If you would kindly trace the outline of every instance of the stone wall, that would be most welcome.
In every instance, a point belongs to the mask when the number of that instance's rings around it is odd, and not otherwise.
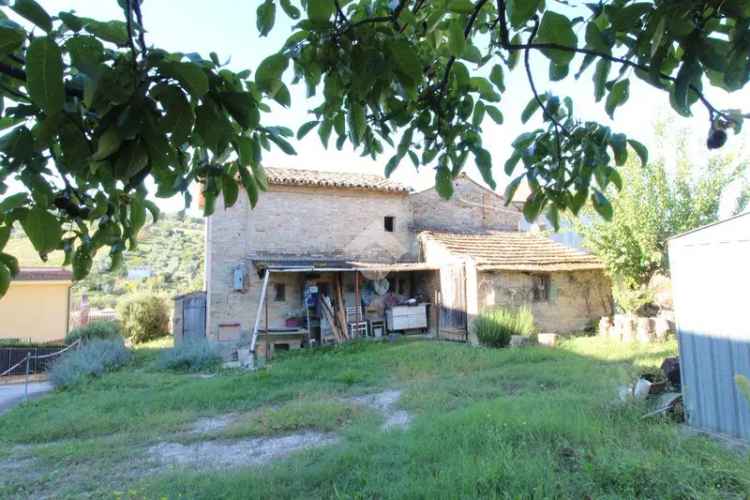
[[[440,197],[434,188],[410,195],[409,199],[412,209],[415,230],[428,229],[449,232],[477,232],[489,230],[504,230],[517,231],[523,215],[513,206],[505,207],[503,197],[481,186],[466,176],[461,176],[454,180],[454,195],[449,201]]]
[[[356,190],[274,186],[262,195],[257,206],[251,210],[245,197],[241,196],[233,207],[225,210],[222,200],[217,200],[217,209],[207,222],[207,262],[206,277],[208,295],[207,316],[207,335],[211,338],[229,338],[252,331],[262,282],[251,261],[260,258],[308,258],[343,259],[390,262],[416,258],[416,238],[410,230],[412,218],[406,193],[384,193]],[[273,292],[273,283],[287,282],[287,301],[283,304],[271,304],[269,311],[271,325],[280,326],[289,311],[301,307],[301,286],[299,274],[273,274],[268,293]],[[236,291],[233,286],[233,274],[238,266],[245,274],[244,290]],[[384,216],[395,217],[394,232],[385,232]]]
[[[497,306],[515,308],[525,305],[529,306],[533,312],[537,328],[543,332],[565,333],[578,332],[596,325],[600,318],[611,314],[611,290],[609,281],[601,271],[549,272],[549,298],[545,301],[534,301],[534,275],[529,273],[505,271],[485,272],[478,273],[479,289],[479,310]]]

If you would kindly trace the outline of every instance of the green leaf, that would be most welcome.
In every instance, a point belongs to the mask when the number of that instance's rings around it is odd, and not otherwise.
[[[144,205],[151,215],[154,224],[157,223],[160,217],[160,210],[157,205],[153,202],[149,200],[144,200]]]
[[[221,102],[232,117],[243,129],[252,129],[258,126],[260,119],[260,113],[253,97],[249,92],[222,92],[218,94]]]
[[[275,143],[282,151],[288,155],[295,155],[297,154],[295,150],[291,145],[291,144],[281,137],[274,135],[268,135],[268,139]]]
[[[163,131],[171,132],[171,137],[172,143],[176,146],[181,146],[187,142],[195,122],[195,116],[194,112],[182,90],[175,86],[166,86],[159,89],[154,95],[161,103],[165,110],[166,115],[160,122]]]
[[[550,205],[546,212],[546,216],[547,220],[551,223],[556,233],[560,228],[559,213],[557,207],[554,205]]]
[[[239,188],[238,183],[235,178],[231,175],[225,173],[222,176],[222,190],[224,201],[225,207],[228,208],[232,207],[236,203],[238,196],[239,192]]]
[[[281,0],[280,2],[281,6],[284,11],[290,18],[295,20],[299,18],[301,14],[298,8],[291,4],[291,0]]]
[[[624,79],[614,84],[607,97],[605,104],[605,109],[610,118],[614,118],[614,113],[617,107],[625,103],[629,97],[629,89],[630,83],[629,79]]]
[[[287,56],[278,53],[270,56],[263,60],[256,71],[256,84],[260,90],[265,92],[272,96],[280,89],[283,83],[281,77],[288,66],[289,60]]]
[[[585,38],[587,47],[602,53],[609,54],[611,50],[610,47],[596,23],[592,21],[587,24]]]
[[[453,177],[450,169],[441,165],[436,170],[436,190],[441,197],[447,200],[451,198],[454,190],[453,185]]]
[[[516,192],[521,183],[525,177],[525,174],[522,174],[511,181],[505,188],[503,198],[504,196],[505,204],[507,206],[512,202]]]
[[[92,157],[93,160],[98,161],[107,158],[119,149],[122,143],[122,138],[117,128],[113,126],[111,126],[100,136],[97,144],[97,150]]]
[[[148,155],[145,147],[138,141],[127,141],[121,148],[117,157],[114,168],[114,172],[115,178],[122,180],[129,180],[144,169],[148,163]]]
[[[517,65],[520,58],[521,50],[515,50],[511,51],[508,57],[508,68],[512,71]],[[520,45],[522,41],[519,33],[516,33],[511,40],[511,44],[516,45]]]
[[[490,73],[490,80],[496,87],[501,93],[505,91],[504,77],[502,68],[499,64],[495,64]]]
[[[15,12],[32,23],[49,33],[52,29],[52,20],[48,13],[34,0],[16,0],[12,8]]]
[[[326,25],[334,12],[334,0],[308,0],[307,5],[307,10],[308,18],[316,25]]]
[[[129,38],[126,23],[119,21],[100,22],[88,19],[84,29],[88,32],[103,40],[113,43],[119,46],[123,46],[127,45]]]
[[[59,220],[54,215],[43,209],[36,207],[28,211],[25,216],[21,219],[21,224],[26,234],[36,250],[45,261],[46,259],[46,254],[56,249],[62,237],[62,231]]]
[[[399,38],[388,42],[388,48],[396,68],[397,75],[402,83],[407,86],[415,86],[422,76],[422,66],[418,56],[416,48],[403,38]]]
[[[251,138],[243,136],[240,136],[235,139],[235,147],[237,151],[240,166],[249,166],[255,162],[255,154],[254,150],[255,146]]]
[[[472,119],[472,123],[475,127],[479,127],[483,120],[485,115],[486,107],[482,101],[478,101],[475,106]]]
[[[464,27],[459,17],[451,21],[449,25],[448,38],[448,46],[450,54],[456,57],[460,57],[466,46],[466,40],[464,36]]]
[[[328,120],[324,120],[318,129],[318,134],[320,138],[322,144],[327,150],[329,140],[332,130],[333,125],[332,121]]]
[[[607,221],[611,221],[613,214],[613,208],[610,202],[603,193],[595,189],[594,192],[591,196],[591,200],[594,208],[599,215]]]
[[[455,13],[462,14],[469,14],[473,12],[474,6],[470,0],[450,0],[447,5],[447,10]]]
[[[259,189],[263,191],[267,191],[268,187],[268,182],[266,173],[263,166],[258,162],[254,163],[251,167],[255,181]]]
[[[10,285],[11,279],[11,275],[10,271],[4,264],[0,264],[0,298],[5,295]]]
[[[23,43],[26,37],[25,33],[19,28],[13,27],[6,24],[0,24],[0,55],[5,55],[13,52],[19,48]]]
[[[649,154],[648,150],[645,145],[644,145],[638,141],[631,139],[630,138],[627,142],[634,150],[639,157],[643,167],[648,163]]]
[[[257,203],[259,195],[258,186],[250,172],[244,167],[239,167],[240,178],[242,183],[248,197],[249,202],[251,207],[254,208]]]
[[[670,101],[674,109],[683,116],[690,116],[690,106],[689,93],[691,85],[695,83],[700,84],[700,78],[702,74],[702,70],[700,65],[694,55],[686,58],[679,70],[673,87]]]
[[[34,39],[29,46],[26,56],[27,86],[31,100],[48,114],[55,114],[62,111],[64,102],[65,94],[63,79],[63,69],[62,54],[58,45],[50,37],[40,37]]]
[[[544,13],[535,42],[544,43],[551,43],[573,48],[577,47],[577,37],[573,31],[571,19],[567,16],[553,12],[548,10]],[[552,49],[545,49],[541,51],[550,59],[559,65],[565,65],[569,64],[575,55],[573,51],[567,51]]]
[[[540,107],[538,100],[534,96],[528,103],[524,109],[521,115],[521,121],[525,124],[533,115]]]
[[[71,30],[77,32],[83,29],[85,23],[83,19],[75,15],[71,12],[61,12],[57,15],[63,23]]]
[[[605,94],[606,88],[606,84],[611,66],[610,60],[600,59],[597,63],[593,79],[594,81],[595,90],[594,94],[597,102],[601,101]]]
[[[256,22],[257,28],[261,37],[267,36],[273,27],[275,22],[276,7],[273,0],[266,0],[257,8],[256,15]]]
[[[475,161],[485,183],[494,191],[497,187],[492,172],[492,161],[490,153],[486,149],[480,148],[474,151]]]
[[[401,154],[396,154],[390,158],[385,167],[384,174],[386,178],[389,178],[394,171],[395,171],[399,164],[402,158]]]
[[[507,7],[510,22],[513,27],[519,27],[525,24],[536,12],[544,0],[508,0]]]
[[[209,90],[209,80],[204,69],[195,63],[187,62],[173,62],[170,67],[178,81],[184,86],[193,97],[200,98],[204,96]]]
[[[0,226],[0,250],[4,249],[10,237],[11,231],[11,227],[6,225],[7,226]]]
[[[0,253],[0,264],[3,264],[9,269],[11,276],[16,276],[20,271],[20,267],[17,258],[9,254],[5,253]]]
[[[129,214],[130,230],[134,236],[137,235],[146,222],[146,210],[145,201],[142,196],[136,196],[131,199]]]
[[[502,112],[494,106],[486,106],[485,111],[495,123],[502,126],[504,120]]]
[[[609,141],[614,153],[615,159],[617,165],[623,165],[627,160],[628,155],[627,150],[627,139],[625,134],[617,133],[619,134],[612,134]]]
[[[319,121],[315,120],[316,121],[311,121],[304,124],[300,127],[297,133],[297,139],[300,140],[304,138],[308,133],[320,123]]]
[[[348,115],[348,123],[352,139],[352,143],[356,146],[360,143],[364,136],[366,128],[367,127],[364,107],[360,103],[352,102],[350,105],[350,109]]]
[[[78,35],[68,39],[65,43],[65,47],[69,52],[71,59],[71,64],[82,73],[94,79],[97,78],[101,71],[99,65],[102,61],[104,57],[104,48],[101,42],[92,36],[86,35]]]
[[[527,199],[524,204],[523,209],[523,213],[525,218],[529,223],[534,222],[543,208],[546,200],[540,193],[534,191]]]
[[[75,281],[79,281],[85,278],[89,273],[91,269],[93,261],[88,245],[82,245],[75,249],[72,262],[73,277]]]
[[[521,154],[516,150],[514,150],[510,157],[506,161],[504,167],[504,171],[506,175],[510,176],[514,170],[521,158]]]

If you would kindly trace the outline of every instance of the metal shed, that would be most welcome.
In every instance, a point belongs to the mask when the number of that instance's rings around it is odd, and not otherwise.
[[[679,344],[684,400],[689,424],[700,429],[718,432],[750,440],[750,404],[737,389],[734,378],[737,373],[750,377],[750,301],[747,290],[750,283],[750,212],[673,237],[669,242],[669,255]]]

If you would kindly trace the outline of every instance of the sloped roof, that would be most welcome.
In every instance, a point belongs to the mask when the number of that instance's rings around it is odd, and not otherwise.
[[[71,271],[61,268],[29,267],[23,267],[13,279],[15,281],[72,281],[73,275]]]
[[[311,186],[356,189],[385,192],[399,192],[408,193],[411,189],[397,182],[378,175],[342,172],[335,172],[269,167],[265,169],[269,184],[276,185]]]
[[[575,250],[538,234],[523,232],[495,231],[473,234],[460,234],[430,231],[419,234],[424,237],[437,242],[453,254],[472,258],[476,261],[478,270],[509,270],[534,272],[603,269],[603,265],[595,256]]]

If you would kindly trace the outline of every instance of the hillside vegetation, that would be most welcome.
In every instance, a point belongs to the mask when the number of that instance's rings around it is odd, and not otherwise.
[[[148,225],[141,231],[136,250],[126,252],[122,267],[109,273],[109,258],[105,251],[95,257],[91,275],[74,286],[74,302],[78,302],[84,293],[88,294],[92,307],[103,308],[114,307],[123,294],[138,291],[148,291],[171,296],[190,291],[202,289],[204,269],[204,236],[202,219],[164,214],[157,223]],[[64,256],[61,251],[53,252],[45,263],[41,260],[28,239],[19,230],[14,232],[5,251],[17,257],[22,267],[33,266],[58,267],[62,265]]]

